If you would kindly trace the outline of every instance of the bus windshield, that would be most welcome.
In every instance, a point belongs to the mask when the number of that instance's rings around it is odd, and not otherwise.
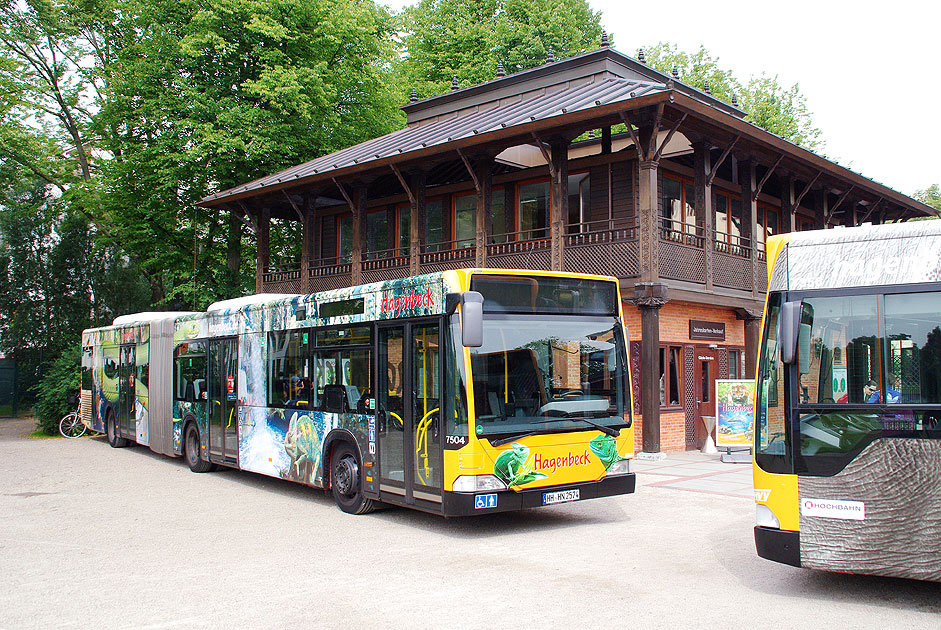
[[[471,350],[477,436],[530,432],[582,430],[593,426],[616,427],[626,426],[624,376],[627,366],[620,324],[612,317],[558,317],[536,316],[491,317],[484,321],[484,344]]]

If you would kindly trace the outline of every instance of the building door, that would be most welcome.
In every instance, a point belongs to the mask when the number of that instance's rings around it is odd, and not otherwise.
[[[706,430],[702,420],[703,415],[715,419],[715,381],[718,375],[718,350],[696,346],[694,350],[695,359],[694,364],[694,376],[697,400],[696,435],[696,448],[702,448],[705,442]]]
[[[212,339],[209,343],[208,366],[209,441],[209,452],[211,461],[233,465],[238,464],[238,418],[237,401],[238,383],[237,338]]]
[[[119,406],[117,415],[118,429],[118,435],[132,439],[136,439],[136,398],[135,373],[136,369],[135,348],[133,344],[120,346],[119,365]]]
[[[421,502],[441,504],[442,467],[440,395],[441,382],[440,327],[438,322],[380,327],[378,335],[377,410],[380,492],[398,496],[409,505]]]

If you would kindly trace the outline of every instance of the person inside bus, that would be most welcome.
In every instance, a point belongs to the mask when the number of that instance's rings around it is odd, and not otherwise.
[[[889,404],[900,403],[901,395],[897,388],[898,387],[897,378],[893,375],[889,375],[888,382],[887,393],[885,399],[885,403]],[[881,393],[875,381],[870,381],[867,387],[872,392],[868,398],[867,403],[872,404],[880,404],[883,402]]]

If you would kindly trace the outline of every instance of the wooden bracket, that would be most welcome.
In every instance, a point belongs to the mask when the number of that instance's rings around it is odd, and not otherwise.
[[[665,148],[682,123],[684,122],[687,117],[688,113],[683,113],[679,120],[672,126],[664,140],[660,145],[655,154],[653,161],[658,162],[660,159]]]
[[[243,212],[244,216],[236,215],[242,222],[252,229],[255,234],[259,233],[258,232],[258,227],[257,223],[247,208],[241,200],[236,200],[236,202],[239,206]]]
[[[626,126],[630,136],[634,144],[640,161],[647,161],[642,147],[633,125],[627,113],[625,112],[619,112],[619,114]]]
[[[802,201],[811,188],[818,179],[822,173],[821,171],[818,171],[816,175],[810,180],[802,191],[796,199],[794,206],[795,209],[799,208]]]
[[[740,135],[736,135],[727,146],[716,163],[712,167],[706,179],[706,186],[712,186],[714,180],[720,168],[740,138]]]
[[[874,204],[869,208],[867,213],[860,219],[859,223],[861,224],[866,222],[883,201],[883,197],[880,197],[875,204]]]
[[[352,200],[346,191],[344,186],[334,177],[332,180],[339,190],[341,194],[345,200],[348,204],[351,211],[355,213],[356,209]]]
[[[773,173],[784,157],[782,153],[766,173],[759,183],[754,193],[753,197],[753,201],[757,201],[761,191],[768,180]]]
[[[408,185],[400,170],[394,164],[390,164],[390,167],[396,176],[407,195],[411,204],[415,206],[416,202],[415,197],[411,189]]]
[[[305,219],[303,214],[293,200],[290,195],[289,195],[283,190],[281,190],[282,193],[289,202],[291,206],[294,210],[302,223],[303,223]]]
[[[545,145],[535,132],[532,132],[532,136],[547,163],[551,177],[556,177],[556,170],[553,164],[550,154]]]
[[[827,226],[834,216],[836,211],[854,189],[856,185],[851,185],[840,197],[834,206],[830,208],[828,213],[825,218],[824,224]]]
[[[477,193],[481,193],[481,185],[477,176],[468,159],[462,150],[458,147],[457,151],[466,168],[472,179]]]

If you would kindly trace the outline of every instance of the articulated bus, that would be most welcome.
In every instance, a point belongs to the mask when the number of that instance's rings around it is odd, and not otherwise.
[[[365,513],[382,503],[406,506],[446,516],[482,514],[633,492],[636,485],[631,463],[634,453],[628,352],[616,278],[531,271],[487,269],[450,271],[306,295],[259,295],[216,303],[201,313],[145,313],[117,318],[112,326],[83,331],[82,416],[89,428],[106,433],[112,447],[122,447],[132,441],[169,456],[182,456],[195,473],[223,465],[326,489],[344,512]]]
[[[768,239],[769,286],[758,365],[753,467],[757,508],[756,545],[759,556],[787,564],[818,569],[941,581],[941,220],[787,234]]]

